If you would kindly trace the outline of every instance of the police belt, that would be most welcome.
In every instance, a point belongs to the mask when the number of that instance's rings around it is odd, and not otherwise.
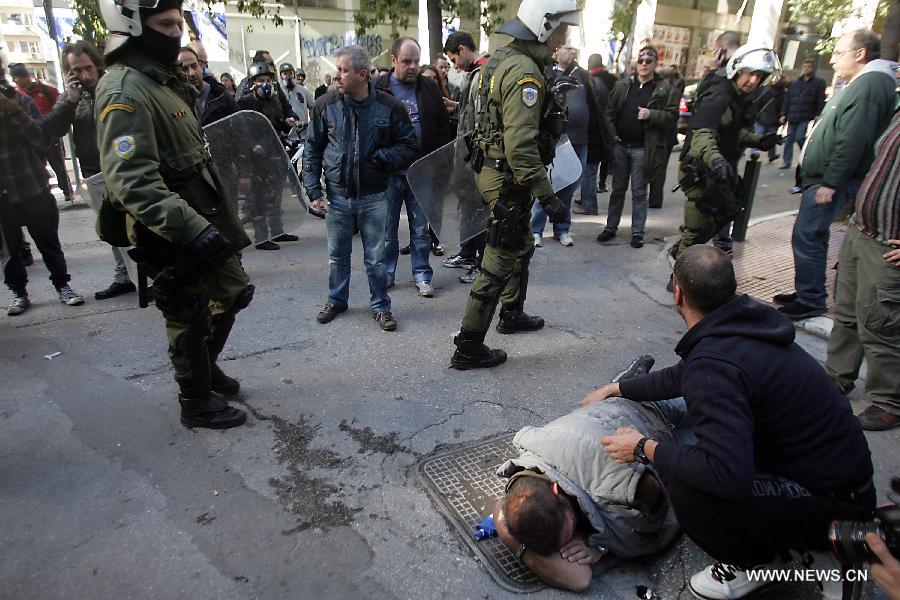
[[[511,172],[508,161],[502,158],[498,159],[494,159],[485,157],[483,160],[482,167],[486,166],[500,172]]]

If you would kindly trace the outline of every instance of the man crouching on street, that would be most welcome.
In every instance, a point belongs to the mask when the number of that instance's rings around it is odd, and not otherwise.
[[[661,479],[680,526],[716,563],[691,577],[690,588],[695,597],[707,599],[738,599],[771,584],[757,572],[781,568],[783,558],[798,558],[809,570],[832,572],[843,567],[828,550],[827,530],[831,520],[871,520],[876,502],[870,453],[859,422],[854,417],[846,399],[817,362],[794,342],[795,331],[791,323],[774,309],[736,293],[736,281],[730,258],[715,247],[693,245],[682,253],[674,267],[674,305],[689,329],[675,349],[682,361],[671,367],[602,387],[583,399],[584,406],[618,396],[641,402],[655,402],[683,395],[698,443],[684,445],[656,439],[652,433],[639,427],[621,430],[601,440],[605,453],[621,462],[650,464]],[[826,598],[850,598],[854,582],[820,581]]]
[[[679,531],[661,486],[653,471],[645,466],[619,463],[599,451],[598,439],[625,426],[651,431],[661,439],[672,440],[670,421],[678,423],[685,412],[680,401],[647,407],[628,400],[618,399],[581,408],[542,427],[524,427],[512,441],[522,454],[499,467],[498,475],[508,479],[505,497],[497,501],[493,512],[499,537],[524,565],[547,584],[567,590],[582,591],[591,586],[592,566],[608,553],[623,557],[636,557],[657,552],[673,540]]]

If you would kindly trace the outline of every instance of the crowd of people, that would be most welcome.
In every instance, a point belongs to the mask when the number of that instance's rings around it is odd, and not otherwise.
[[[7,315],[19,315],[29,307],[22,227],[34,241],[64,305],[84,303],[70,286],[46,165],[50,162],[64,195],[71,196],[58,139],[71,131],[83,177],[103,177],[107,191],[95,204],[99,236],[113,248],[113,283],[94,295],[98,300],[136,291],[128,269],[133,259],[153,280],[152,293],[164,318],[184,426],[228,429],[243,424],[247,414],[227,402],[241,387],[216,364],[237,316],[253,300],[254,290],[240,260],[244,247],[273,251],[299,238],[284,228],[277,200],[239,204],[209,161],[201,127],[245,109],[262,115],[279,137],[304,140],[301,180],[312,210],[325,216],[329,267],[326,301],[316,320],[325,325],[348,309],[353,235],[360,234],[373,318],[384,332],[398,329],[390,301],[401,253],[408,252],[418,295],[433,297],[431,257],[441,247],[405,174],[412,163],[458,137],[465,138],[478,191],[489,213],[487,231],[464,241],[443,267],[465,269],[459,280],[472,285],[450,362],[457,369],[492,368],[508,360],[505,351],[484,344],[496,311],[498,334],[528,333],[543,328],[545,319],[525,312],[530,262],[549,219],[555,240],[572,247],[571,214],[598,215],[597,194],[612,173],[607,220],[596,241],[606,244],[617,235],[627,191],[632,190],[631,248],[643,247],[648,208],[661,205],[684,82],[676,68],[662,68],[655,47],[637,48],[633,72],[617,79],[594,54],[583,69],[565,35],[580,13],[576,0],[529,0],[497,31],[513,39],[490,55],[480,54],[470,33],[451,33],[435,65],[422,65],[419,41],[401,36],[390,47],[391,68],[377,69],[365,49],[351,44],[335,52],[336,71],[310,92],[304,71],[257,51],[242,82],[211,74],[202,44],[181,45],[181,0],[161,0],[150,8],[131,0],[100,0],[110,35],[103,56],[87,42],[68,43],[62,51],[66,89],[52,90],[19,65],[8,67],[17,89],[5,83],[7,65],[0,63],[0,229],[5,247],[4,278],[13,295]],[[728,31],[717,39],[717,64],[700,83],[679,159],[679,185],[686,196],[682,237],[673,247],[669,289],[688,330],[676,348],[680,364],[608,385],[587,395],[584,408],[536,432],[519,432],[523,454],[500,469],[510,483],[496,510],[499,535],[519,559],[551,585],[578,590],[590,585],[590,565],[609,552],[628,557],[653,553],[672,541],[679,527],[718,562],[692,577],[689,588],[699,598],[740,598],[767,583],[747,574],[798,558],[811,568],[847,568],[828,550],[825,530],[832,519],[871,520],[874,508],[873,469],[864,431],[900,426],[900,189],[896,64],[880,59],[880,41],[872,31],[858,30],[839,37],[830,62],[841,84],[826,103],[814,60],[805,62],[801,76],[785,87],[776,53]],[[787,126],[782,168],[792,168],[795,142],[801,149],[796,182],[802,197],[793,233],[796,291],[774,297],[778,310],[739,295],[730,256],[730,223],[740,211],[738,162],[747,147],[778,160],[779,126]],[[824,369],[795,343],[792,321],[825,313],[828,228],[850,206],[854,207],[838,265],[834,326]],[[577,181],[555,192],[547,168],[564,138],[570,142],[583,173]],[[285,176],[242,173],[243,194],[280,196]],[[846,399],[866,358],[866,410],[854,418]],[[411,244],[400,249],[398,228],[405,206]],[[850,597],[846,579],[829,597]],[[594,442],[572,450],[575,438]]]

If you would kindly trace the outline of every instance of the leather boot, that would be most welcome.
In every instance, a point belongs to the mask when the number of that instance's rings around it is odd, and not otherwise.
[[[496,332],[503,334],[511,334],[521,332],[533,331],[541,329],[544,325],[544,321],[541,317],[535,316],[530,316],[522,310],[504,307],[500,309],[499,320],[496,326]]]
[[[179,397],[179,402],[181,406],[181,423],[188,428],[199,427],[217,429],[225,429],[239,426],[246,421],[246,413],[242,410],[228,405],[226,401],[209,393],[209,389],[202,384],[198,386],[192,381],[179,381],[180,392]]]
[[[485,335],[461,329],[460,333],[454,337],[454,342],[457,348],[451,359],[451,366],[456,369],[463,370],[494,367],[505,362],[508,355],[501,349],[489,349],[483,342]]]

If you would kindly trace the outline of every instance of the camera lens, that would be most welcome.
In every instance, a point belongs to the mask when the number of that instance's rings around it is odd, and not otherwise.
[[[884,539],[884,533],[878,521],[865,522],[847,521],[833,521],[829,528],[829,537],[834,553],[846,564],[856,565],[865,562],[873,562],[874,556],[865,540],[867,534],[872,533]]]

